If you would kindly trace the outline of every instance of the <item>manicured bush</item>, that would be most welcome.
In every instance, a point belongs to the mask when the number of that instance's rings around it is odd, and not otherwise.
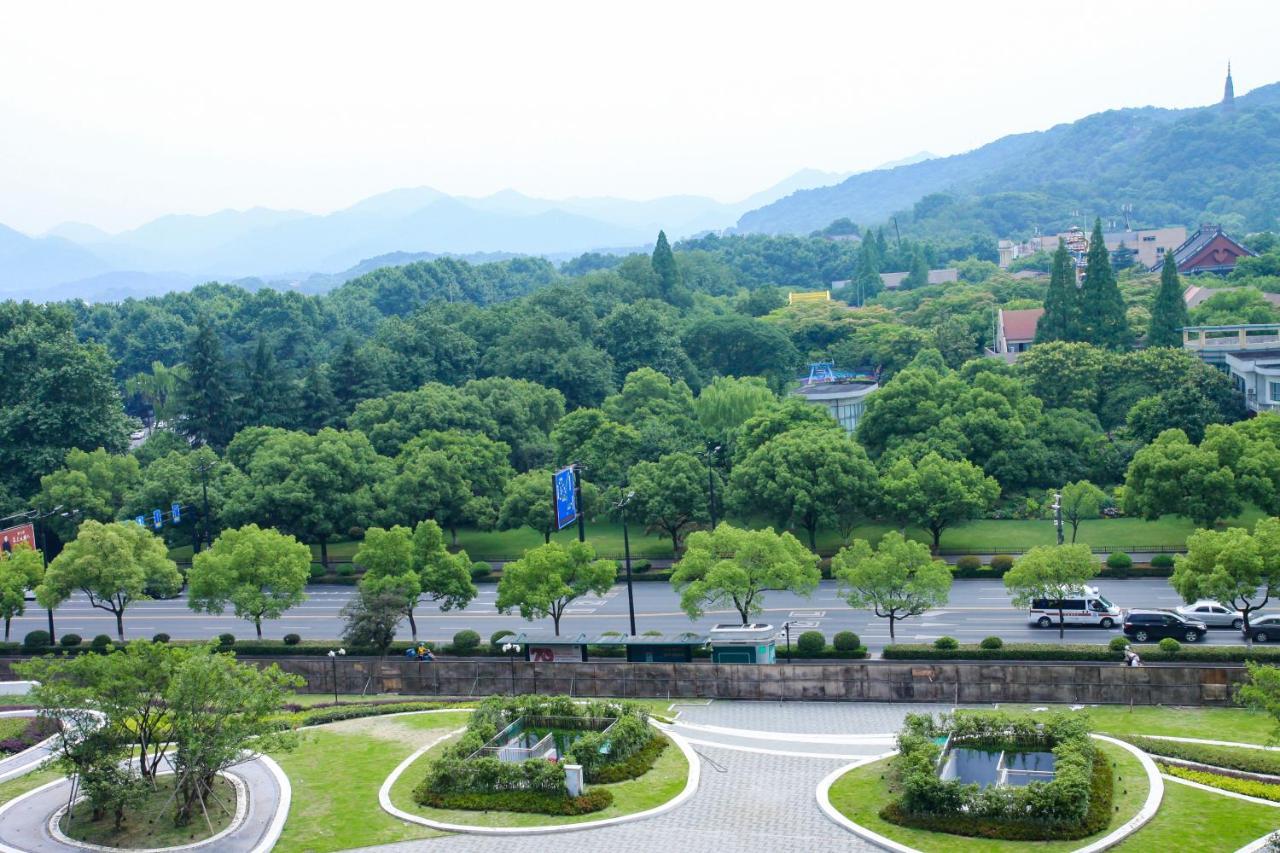
[[[1160,640],[1158,644],[1160,651],[1169,654],[1175,654],[1181,650],[1182,646],[1175,638],[1167,637]]]
[[[223,647],[231,647],[235,645],[236,639],[234,635],[230,633],[223,633],[218,635],[219,644]]]
[[[515,632],[507,629],[502,629],[492,633],[489,639],[489,643],[491,650],[497,652],[501,650],[502,645],[506,642],[505,638],[515,636]]]
[[[25,634],[22,645],[25,650],[45,649],[51,645],[49,632],[42,630],[35,630]]]
[[[1140,749],[1154,755],[1183,760],[1243,772],[1280,776],[1280,753],[1263,749],[1240,747],[1227,747],[1208,744],[1180,742],[1139,736],[1120,736],[1125,740]]]
[[[1126,570],[1132,568],[1133,560],[1127,553],[1118,551],[1110,553],[1106,560],[1107,567],[1116,570]]]
[[[1002,575],[1012,568],[1015,559],[1012,556],[1003,554],[993,555],[989,563],[990,568],[994,572]]]
[[[1228,791],[1267,800],[1280,802],[1280,785],[1253,780],[1236,778],[1205,771],[1200,771],[1169,764],[1159,763],[1160,770],[1169,775]]]
[[[327,572],[323,565],[317,564],[312,564],[309,570],[310,580],[314,582],[318,582],[326,576]]]
[[[287,646],[297,646],[301,641],[301,636],[295,633],[290,633],[283,636],[283,643]]]
[[[348,578],[353,577],[356,573],[356,566],[352,563],[342,563],[337,566],[336,573],[340,578]]]
[[[96,652],[102,653],[110,649],[113,644],[113,639],[108,635],[104,634],[100,634],[95,636],[91,642],[91,648]]]
[[[82,643],[82,639],[80,635],[73,633],[68,633],[62,635],[59,639],[59,644],[64,647],[74,647],[78,646]]]
[[[804,631],[798,638],[796,644],[797,651],[803,655],[810,654],[814,654],[822,652],[826,645],[825,637],[821,632],[815,631]]]
[[[492,568],[489,563],[481,561],[477,561],[472,564],[470,573],[473,580],[488,577],[492,572]]]
[[[979,644],[980,648],[989,650],[1003,648],[1004,642],[999,636],[990,636],[983,639]]]
[[[1161,553],[1153,556],[1149,564],[1154,568],[1167,569],[1172,569],[1175,564],[1174,555]]]
[[[584,769],[584,778],[586,782],[594,784],[611,784],[637,778],[648,772],[671,742],[666,736],[654,735],[642,747],[626,759],[594,767],[589,773]]]
[[[955,564],[956,569],[962,572],[976,572],[981,568],[982,564],[981,559],[975,555],[965,555],[958,558]]]
[[[171,638],[169,634],[162,632],[153,635],[152,643],[166,644],[170,642]]]
[[[834,635],[832,643],[834,649],[838,651],[854,651],[861,647],[860,637],[854,632],[850,631],[840,631]]]
[[[352,525],[348,531],[348,538],[351,540],[362,540],[365,535],[365,529],[358,525]]]
[[[1122,652],[1131,644],[1127,637],[1122,636],[1112,637],[1108,644],[1109,651]]]
[[[424,790],[418,802],[425,806],[436,808],[478,811],[502,811],[556,815],[578,815],[601,811],[613,803],[613,793],[604,787],[585,791],[577,798],[570,798],[567,793],[555,794],[531,791],[504,791],[492,793],[437,793]]]
[[[935,649],[947,651],[954,650],[959,648],[959,643],[955,638],[948,636],[943,636],[936,639],[933,644]]]
[[[632,560],[632,571],[637,574],[641,573],[645,573],[651,570],[652,566],[651,562],[647,560]],[[622,568],[625,570],[625,564]]]
[[[452,644],[452,651],[457,654],[466,654],[471,652],[478,648],[481,642],[481,638],[479,634],[473,630],[465,629],[454,634]]]

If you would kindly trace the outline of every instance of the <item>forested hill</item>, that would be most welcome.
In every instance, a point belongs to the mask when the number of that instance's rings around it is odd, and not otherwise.
[[[1108,111],[1044,131],[1004,137],[971,152],[896,168],[855,175],[835,186],[798,192],[742,216],[737,226],[742,231],[764,233],[808,233],[844,216],[863,224],[877,224],[896,214],[914,236],[936,239],[979,229],[995,236],[1017,235],[1037,225],[1049,233],[1094,216],[1115,217],[1123,204],[1132,204],[1134,220],[1147,225],[1185,224],[1191,227],[1204,218],[1222,222],[1233,230],[1252,231],[1274,228],[1280,183],[1280,86],[1277,82],[1236,98],[1233,112],[1218,105],[1182,110],[1143,108]]]

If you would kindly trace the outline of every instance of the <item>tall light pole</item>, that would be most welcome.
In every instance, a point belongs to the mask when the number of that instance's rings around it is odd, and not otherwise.
[[[515,655],[521,651],[521,645],[517,643],[505,643],[502,647],[503,651],[508,654],[510,668],[511,692],[513,696],[516,694],[516,680],[514,664]]]
[[[629,545],[629,537],[626,508],[635,496],[635,491],[627,491],[614,507],[620,512],[624,538],[624,558],[628,597],[630,636],[634,637],[636,633],[636,627],[632,580],[632,566]]]
[[[339,704],[336,662],[338,656],[346,656],[345,648],[341,648],[337,650],[329,650],[327,654],[331,661],[332,679],[334,698],[335,705]]]
[[[1052,508],[1054,513],[1057,541],[1058,546],[1064,545],[1063,515],[1062,517],[1061,493],[1055,493],[1055,499]]]
[[[209,525],[209,506],[207,486],[207,474],[211,466],[208,462],[203,462],[195,468],[201,477],[203,500],[202,525],[204,538],[206,547],[210,547],[211,543]],[[193,550],[199,551],[198,542]]]
[[[580,463],[574,462],[572,466],[574,475],[573,477],[575,497],[575,502],[577,514],[578,542],[585,542],[585,515],[583,501],[581,477],[582,473],[585,469]]]
[[[709,446],[705,453],[707,460],[707,469],[709,496],[709,507],[710,526],[713,531],[717,525],[715,502],[714,479],[714,474],[713,465],[714,457],[721,449],[721,445]]]

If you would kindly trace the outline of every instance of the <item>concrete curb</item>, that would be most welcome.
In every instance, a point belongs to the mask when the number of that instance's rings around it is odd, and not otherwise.
[[[292,792],[290,780],[276,761],[266,754],[259,754],[256,759],[261,761],[276,780],[280,790],[280,795],[276,810],[265,834],[259,843],[250,853],[269,853],[280,838],[288,818],[291,805]]]
[[[1235,853],[1257,853],[1264,850],[1268,847],[1272,837],[1275,833],[1273,832],[1263,836],[1238,849]]]
[[[398,765],[387,778],[379,790],[379,803],[383,810],[404,821],[447,832],[494,836],[544,835],[593,829],[633,822],[658,816],[674,809],[681,805],[696,793],[700,780],[700,762],[697,755],[683,737],[669,731],[663,731],[683,753],[689,765],[687,781],[682,791],[670,800],[646,811],[600,820],[570,824],[529,827],[497,827],[439,822],[403,811],[392,804],[390,797],[391,788],[403,773],[422,755],[440,743],[466,729],[460,729],[443,736],[417,750]]]
[[[1162,778],[1150,757],[1132,745],[1104,735],[1090,734],[1094,738],[1125,749],[1136,756],[1142,764],[1149,780],[1149,792],[1146,800],[1136,815],[1120,827],[1097,841],[1073,851],[1071,853],[1097,853],[1117,844],[1147,823],[1156,813],[1163,797],[1164,787]],[[854,822],[839,812],[830,802],[829,793],[831,786],[845,773],[871,762],[895,755],[896,750],[836,769],[820,782],[816,791],[816,797],[819,808],[833,822],[878,847],[898,853],[920,853],[916,849],[892,840]]]
[[[58,736],[54,734],[42,741],[32,745],[25,750],[6,757],[5,762],[12,762],[27,757],[26,761],[21,763],[15,768],[0,773],[0,783],[23,775],[36,769],[45,759],[48,755],[47,750]],[[20,710],[18,711],[6,711],[0,712],[0,717],[6,718],[15,717],[29,717],[34,718],[38,716],[38,711],[32,710]],[[46,751],[37,758],[36,753],[42,750]]]

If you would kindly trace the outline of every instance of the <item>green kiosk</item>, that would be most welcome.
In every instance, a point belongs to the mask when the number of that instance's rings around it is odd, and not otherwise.
[[[749,624],[745,625],[721,624],[713,627],[710,632],[710,644],[712,648],[712,662],[719,664],[772,664],[776,662],[776,632],[772,625],[764,624]]]

